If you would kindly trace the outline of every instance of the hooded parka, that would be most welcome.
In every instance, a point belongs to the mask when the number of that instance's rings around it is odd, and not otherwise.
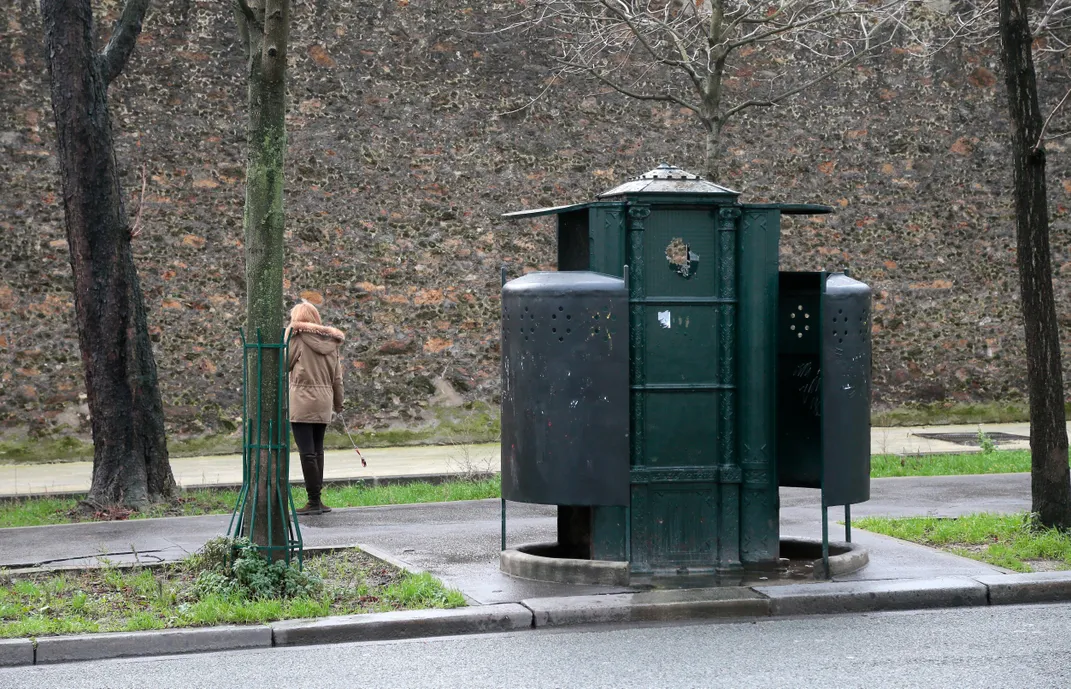
[[[345,338],[342,332],[334,328],[309,322],[297,322],[290,325],[289,354],[290,384],[289,389],[290,422],[327,424],[331,422],[332,411],[341,413],[343,401],[342,370],[339,355],[339,349]]]

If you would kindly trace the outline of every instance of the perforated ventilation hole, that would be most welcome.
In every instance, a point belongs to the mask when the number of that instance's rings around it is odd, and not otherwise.
[[[563,311],[564,309],[563,305],[558,307],[559,312]]]
[[[525,306],[524,308],[525,312],[528,312],[529,311],[529,307]]]
[[[796,330],[796,326],[794,325],[790,325],[790,329],[791,331],[795,331]]]
[[[566,334],[570,334],[571,333],[571,329],[569,328],[566,329]]]
[[[552,320],[556,319],[556,314],[552,314]]]
[[[566,318],[567,320],[571,320],[571,315],[568,315],[567,313]]]
[[[552,328],[552,333],[556,333],[557,332],[556,328]]]
[[[558,338],[559,342],[563,342],[564,338],[562,337],[560,337]]]

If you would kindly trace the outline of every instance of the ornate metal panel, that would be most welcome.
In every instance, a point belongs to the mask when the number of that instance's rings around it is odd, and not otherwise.
[[[727,564],[719,561],[719,524],[726,520],[735,531],[739,513],[721,514],[721,485],[735,464],[735,403],[736,217],[740,213],[732,208],[719,225],[718,207],[630,206],[630,237],[628,261],[630,267],[632,452],[632,562],[634,571],[663,571],[681,568],[708,570]]]

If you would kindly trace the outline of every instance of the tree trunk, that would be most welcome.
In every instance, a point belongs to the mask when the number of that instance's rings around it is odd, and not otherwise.
[[[1032,38],[1025,5],[1022,0],[999,0],[999,25],[1011,130],[1015,209],[1017,232],[1017,254],[1026,340],[1027,368],[1030,405],[1032,469],[1032,509],[1043,526],[1071,528],[1071,493],[1061,360],[1052,279],[1048,221],[1045,150],[1040,141],[1042,125],[1032,53]]]
[[[64,200],[66,230],[74,279],[75,312],[86,385],[94,445],[94,463],[91,488],[84,505],[95,508],[111,505],[137,507],[172,497],[175,485],[168,459],[162,406],[157,383],[157,372],[147,328],[146,313],[131,250],[130,228],[124,207],[115,159],[107,100],[107,74],[117,74],[125,60],[105,60],[95,52],[92,9],[89,0],[42,0],[41,11],[45,34],[46,57],[51,77],[51,97],[57,132],[58,157]],[[138,15],[134,40],[141,26]]]
[[[289,0],[269,0],[255,9],[255,20],[238,18],[242,35],[249,38],[247,139],[248,147],[244,225],[246,247],[247,337],[255,339],[259,336],[266,342],[279,343],[283,330],[284,205],[283,189],[286,142],[286,57],[289,17]],[[269,495],[267,479],[270,453],[262,451],[258,458],[262,480],[259,487],[252,540],[260,546],[285,544],[287,515],[283,513],[277,495]],[[261,396],[261,426],[257,431],[263,445],[273,434],[268,424],[278,418],[283,400],[276,394],[279,386],[277,350],[264,351],[265,357],[259,380],[255,366],[250,368],[248,401],[255,405],[257,390]],[[273,429],[277,440],[287,431],[286,427]],[[286,491],[287,475],[283,471],[280,490]],[[246,418],[255,419],[255,410],[248,409]],[[277,461],[288,462],[288,456],[279,455]],[[269,511],[272,527],[269,535]]]
[[[718,176],[724,155],[724,150],[721,135],[721,127],[718,123],[703,121],[705,131],[704,176],[710,182],[719,183]]]

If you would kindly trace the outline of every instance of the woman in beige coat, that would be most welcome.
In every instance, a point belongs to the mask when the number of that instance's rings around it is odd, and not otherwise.
[[[292,431],[298,448],[308,499],[307,505],[296,512],[300,515],[317,515],[332,510],[321,501],[324,469],[324,437],[327,424],[331,422],[334,413],[341,413],[343,400],[342,370],[338,351],[345,339],[342,331],[323,325],[318,310],[310,303],[303,301],[293,307],[290,313],[289,342],[289,412]]]

